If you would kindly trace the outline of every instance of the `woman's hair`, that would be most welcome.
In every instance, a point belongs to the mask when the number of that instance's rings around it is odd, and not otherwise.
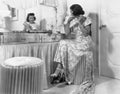
[[[72,14],[75,16],[84,15],[85,13],[82,7],[78,4],[74,4],[69,8],[74,12]]]
[[[28,23],[29,21],[29,16],[34,16],[34,20],[36,20],[35,14],[33,13],[28,13],[26,20]]]

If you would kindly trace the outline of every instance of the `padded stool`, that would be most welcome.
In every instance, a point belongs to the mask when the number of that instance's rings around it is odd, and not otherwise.
[[[43,78],[42,80],[43,74],[43,61],[41,59],[33,57],[15,57],[8,59],[3,63],[2,64],[0,70],[1,68],[1,83],[2,87],[1,88],[2,94],[42,94],[40,93],[42,90],[42,82]]]

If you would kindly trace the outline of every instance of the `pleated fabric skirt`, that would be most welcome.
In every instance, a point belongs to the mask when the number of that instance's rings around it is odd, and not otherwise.
[[[70,80],[74,82],[74,84],[79,85],[84,82],[87,81],[94,81],[94,73],[93,62],[92,61],[94,60],[90,59],[88,62],[87,57],[88,56],[84,55],[80,57],[82,58],[80,60],[76,65],[73,70],[68,70],[68,73],[67,71],[68,75],[67,73],[68,76]]]
[[[0,67],[1,67],[0,70],[1,74],[0,72],[1,76],[1,88],[0,90],[1,94],[41,94],[42,89],[43,71],[43,64],[41,63],[44,63],[40,60],[41,61],[37,60],[37,63],[34,64],[35,60],[37,59],[33,58],[32,58],[34,62],[33,63],[33,64],[27,64],[23,66],[24,65],[19,66],[21,65],[17,66],[10,66],[10,64],[8,65],[3,63]],[[19,60],[18,62],[20,62]]]
[[[79,62],[72,71],[66,72],[68,73],[66,79],[68,79],[68,80],[73,82],[73,84],[78,85],[78,88],[74,91],[75,92],[70,94],[94,94],[95,89],[94,76],[94,69],[93,62],[92,58],[89,58],[88,55],[84,55],[82,56],[81,57],[81,58]]]

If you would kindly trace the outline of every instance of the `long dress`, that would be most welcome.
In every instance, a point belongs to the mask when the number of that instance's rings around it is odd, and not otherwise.
[[[93,62],[93,54],[91,50],[90,49],[93,44],[91,37],[89,35],[85,37],[82,33],[80,27],[78,23],[80,22],[78,18],[76,18],[70,23],[70,27],[72,34],[74,31],[75,37],[74,39],[65,39],[60,41],[55,56],[54,61],[56,62],[60,62],[62,64],[65,74],[67,82],[68,81],[70,81],[75,84],[80,86],[77,90],[78,93],[73,93],[76,94],[88,94],[87,91],[89,91],[92,87],[94,83],[94,79]],[[83,24],[85,26],[90,25],[92,23],[90,18],[87,17]]]

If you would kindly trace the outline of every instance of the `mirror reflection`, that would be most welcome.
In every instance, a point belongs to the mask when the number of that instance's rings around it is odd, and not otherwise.
[[[29,2],[29,0],[24,1],[23,3],[19,0],[13,1],[15,0],[2,0],[4,1],[3,3],[5,7],[6,5],[6,11],[10,12],[9,13],[9,14],[3,17],[5,27],[4,32],[7,32],[7,30],[11,32],[21,32],[25,31],[25,27],[26,28],[28,24],[25,23],[28,15],[31,13],[33,13],[35,18],[34,23],[38,24],[37,25],[37,29],[39,30],[32,31],[36,32],[34,31],[38,32],[42,32],[47,30],[47,31],[51,30],[55,27],[56,23],[56,15],[55,0],[42,0],[38,2],[38,0],[31,0],[31,2]]]

